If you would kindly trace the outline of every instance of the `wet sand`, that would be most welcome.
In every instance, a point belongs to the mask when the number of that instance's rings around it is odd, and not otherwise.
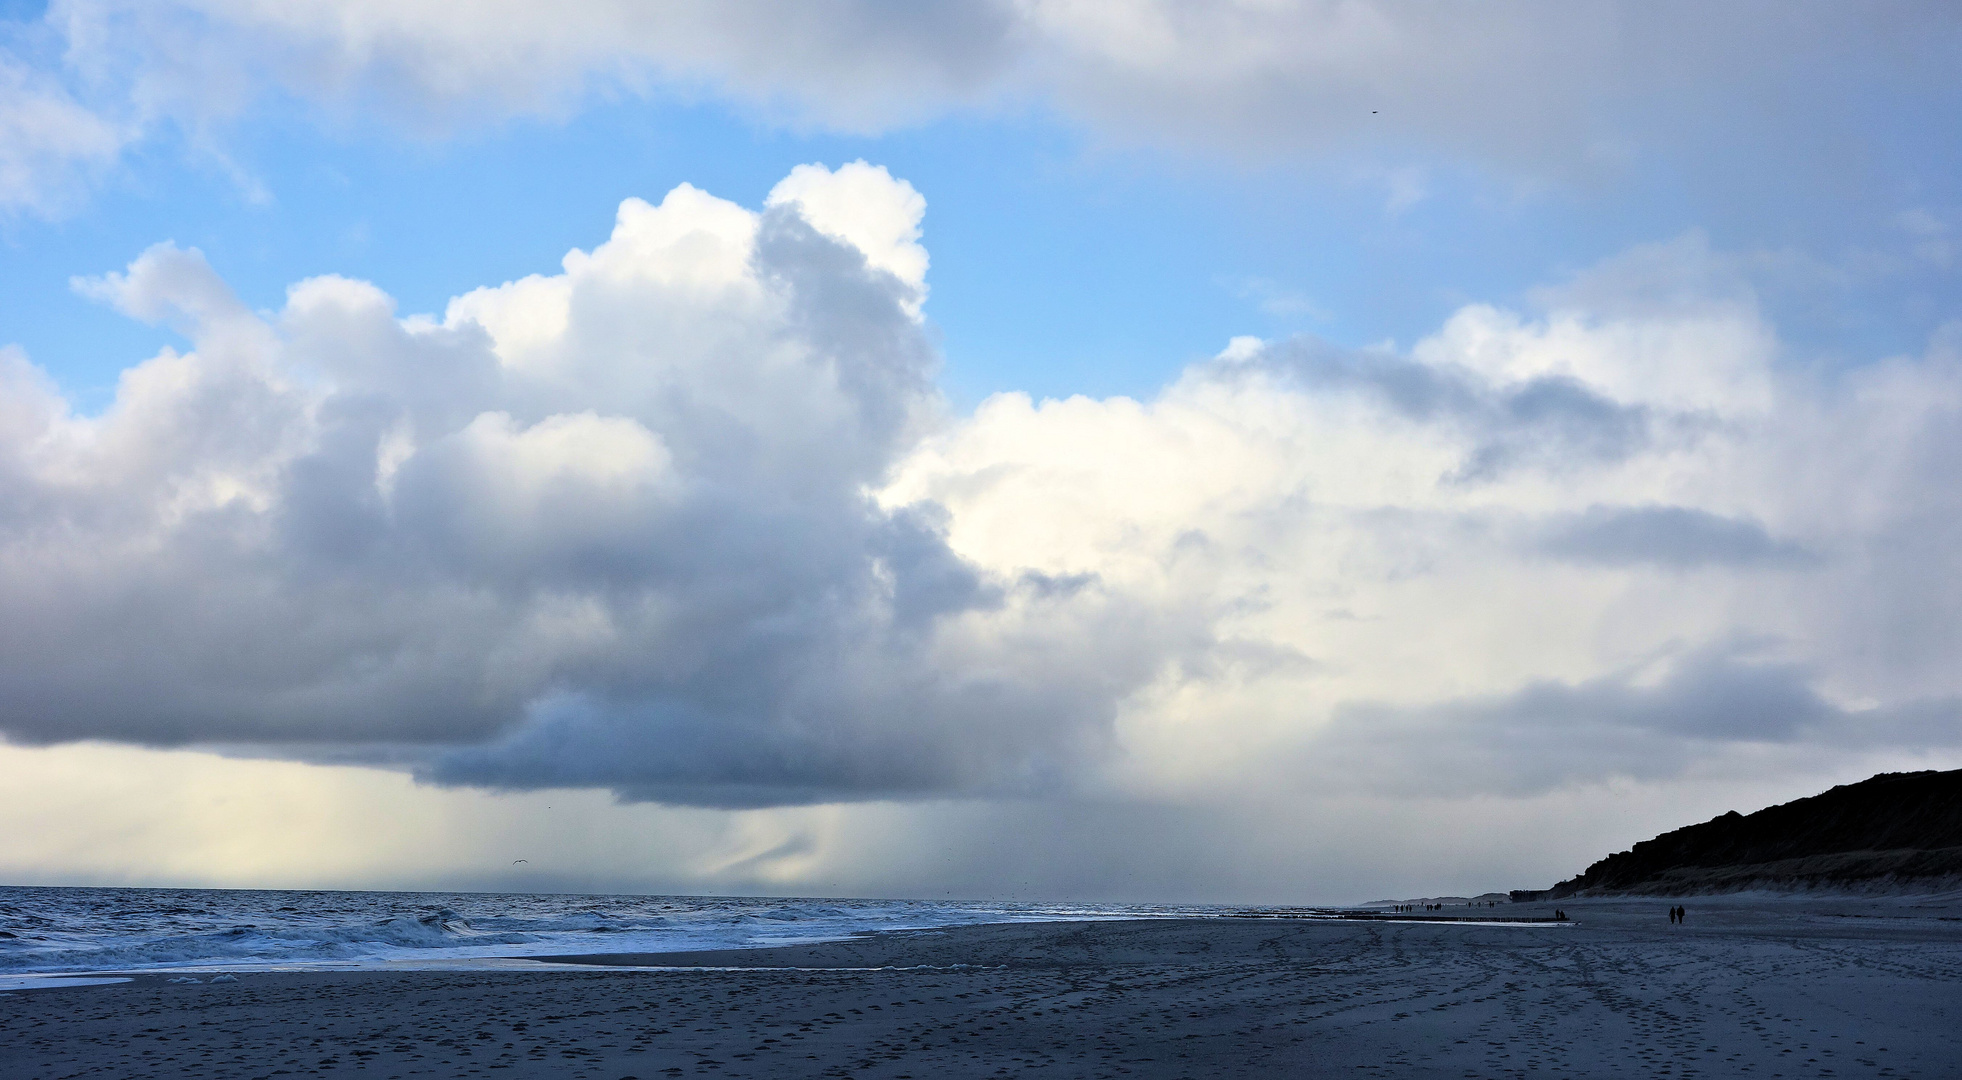
[[[1452,923],[1251,919],[1016,925],[881,934],[846,942],[767,950],[590,958],[586,969],[238,973],[235,982],[175,983],[151,973],[121,984],[18,991],[0,997],[0,1077],[115,1077],[637,1077],[1195,1077],[1809,1077],[1962,1076],[1962,903],[1897,900],[1696,899],[1563,903],[1578,925],[1477,926]],[[1688,923],[1672,927],[1664,914],[1672,901],[1689,905]],[[1517,904],[1476,916],[1550,914]]]

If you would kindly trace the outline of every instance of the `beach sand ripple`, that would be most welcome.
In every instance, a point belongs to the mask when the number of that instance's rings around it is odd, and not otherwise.
[[[603,957],[587,970],[420,972],[241,972],[236,983],[173,984],[154,972],[117,985],[21,991],[0,998],[0,1074],[9,1077],[559,1077],[610,1080],[687,1076],[912,1078],[1034,1076],[1081,1077],[1745,1077],[1954,1076],[1962,1056],[1962,921],[1954,903],[1744,898],[1690,901],[1687,925],[1671,926],[1664,901],[1564,902],[1579,925],[1510,926],[1246,919],[1011,925],[878,934],[850,942],[738,952]]]

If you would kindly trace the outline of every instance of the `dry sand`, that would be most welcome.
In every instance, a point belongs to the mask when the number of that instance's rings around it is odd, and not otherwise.
[[[1897,900],[1742,898],[1562,903],[1578,926],[1520,926],[1239,919],[1000,926],[879,935],[844,943],[759,951],[604,958],[612,964],[678,964],[683,970],[240,972],[235,982],[178,984],[154,974],[116,985],[18,991],[0,998],[0,1075],[12,1079],[69,1077],[637,1077],[1240,1077],[1735,1077],[1962,1076],[1962,903]],[[1664,916],[1672,901],[1689,905],[1689,923],[1675,928]],[[1545,914],[1515,904],[1497,914]]]

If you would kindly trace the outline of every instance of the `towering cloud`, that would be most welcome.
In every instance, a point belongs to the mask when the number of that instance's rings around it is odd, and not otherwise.
[[[930,380],[935,358],[917,314],[926,260],[913,237],[924,202],[882,168],[799,169],[760,214],[681,186],[657,206],[629,199],[607,243],[566,256],[564,271],[459,296],[442,319],[400,318],[375,286],[333,277],[300,282],[271,318],[244,309],[196,252],[163,245],[85,288],[134,317],[177,326],[195,346],[132,367],[104,415],[78,419],[17,355],[10,357],[4,451],[4,725],[16,738],[236,743],[411,759],[434,778],[496,785],[605,784],[632,796],[717,804],[1041,788],[1107,744],[1113,700],[1150,671],[1160,619],[1094,587],[984,575],[948,550],[938,507],[878,504],[872,494],[894,462],[941,416]]]
[[[1789,367],[1745,280],[1699,237],[1643,247],[1539,295],[1539,311],[1468,306],[1407,352],[1240,339],[1148,401],[993,397],[969,417],[949,416],[933,389],[920,194],[879,167],[798,167],[757,212],[682,185],[657,204],[627,200],[607,241],[543,274],[457,296],[441,316],[400,316],[376,286],[331,276],[298,283],[271,315],[245,308],[197,253],[164,244],[81,288],[135,318],[175,326],[192,344],[129,368],[108,411],[79,417],[17,351],[5,357],[0,429],[0,727],[17,740],[221,745],[278,755],[396,763],[441,784],[606,787],[627,798],[716,807],[1000,794],[1233,801],[1311,791],[1542,792],[1758,753],[1914,752],[1956,745],[1962,566],[1953,464],[1962,454],[1962,371],[1953,342],[1829,379]]]

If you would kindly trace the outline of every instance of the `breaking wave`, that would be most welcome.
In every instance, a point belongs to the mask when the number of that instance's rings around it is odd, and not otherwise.
[[[464,964],[495,958],[754,947],[841,939],[876,930],[925,929],[978,923],[1123,918],[1209,913],[1198,909],[1151,906],[1094,906],[889,900],[612,896],[534,894],[56,888],[0,887],[0,973],[81,972],[185,968],[322,968]]]

